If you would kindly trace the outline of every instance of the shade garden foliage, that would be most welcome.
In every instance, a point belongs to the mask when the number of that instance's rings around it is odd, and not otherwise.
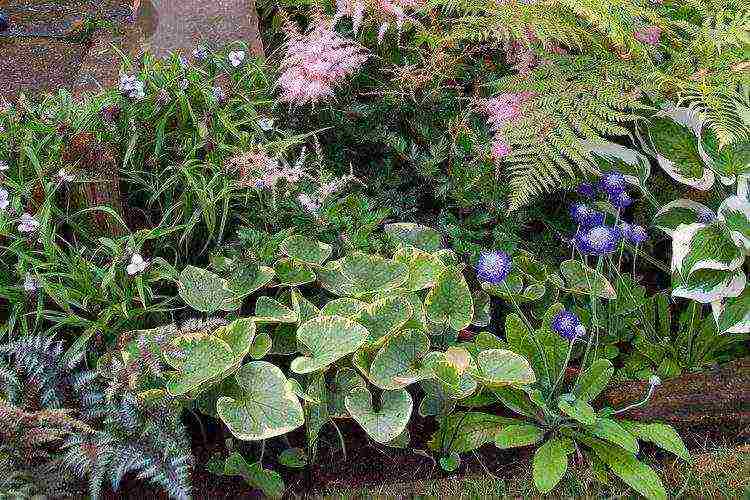
[[[647,499],[668,497],[661,478],[642,457],[644,443],[689,462],[691,455],[672,426],[629,419],[627,410],[647,404],[660,382],[750,354],[750,287],[746,286],[750,248],[750,11],[735,1],[357,1],[260,4],[267,58],[253,57],[241,41],[228,47],[197,47],[193,54],[123,61],[120,85],[78,100],[67,94],[23,96],[0,112],[0,306],[0,460],[8,474],[0,482],[1,495],[99,496],[134,476],[180,499],[197,493],[190,474],[200,466],[219,476],[236,476],[271,498],[287,492],[284,473],[315,464],[329,447],[346,456],[348,425],[357,425],[378,448],[418,448],[448,473],[460,469],[462,458],[479,449],[531,449],[533,481],[540,493],[553,491],[573,460],[588,465],[603,482],[616,478]],[[221,427],[230,445],[207,464],[196,464],[190,436],[207,425]],[[642,402],[612,409],[602,393],[624,380],[649,380]],[[430,436],[411,433],[415,421],[431,421]],[[283,450],[269,460],[266,444],[274,442]]]

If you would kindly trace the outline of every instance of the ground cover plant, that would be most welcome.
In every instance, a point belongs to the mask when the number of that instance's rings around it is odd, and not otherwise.
[[[626,488],[646,498],[668,498],[672,485],[647,459],[657,449],[688,467],[694,459],[675,428],[662,422],[634,420],[632,410],[647,406],[663,382],[750,356],[750,288],[746,285],[750,247],[750,10],[723,0],[428,2],[396,1],[260,4],[267,58],[255,58],[241,41],[226,47],[197,46],[191,54],[123,61],[119,85],[78,100],[67,94],[24,96],[0,110],[0,421],[0,459],[10,473],[0,483],[1,494],[100,497],[129,481],[149,483],[173,498],[200,496],[196,475],[217,482],[233,479],[272,498],[293,492],[289,481],[333,458],[345,461],[363,443],[384,454],[411,449],[444,475],[462,471],[478,452],[529,457],[533,488],[544,494],[565,489],[567,469],[583,470],[611,495]],[[646,380],[646,390],[627,405],[612,405],[605,392],[628,380]],[[221,442],[208,459],[200,445],[214,432]]]

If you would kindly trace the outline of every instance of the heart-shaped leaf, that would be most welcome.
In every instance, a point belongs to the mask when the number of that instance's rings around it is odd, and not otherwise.
[[[299,327],[297,334],[298,341],[309,350],[310,355],[296,358],[292,361],[291,368],[293,372],[302,374],[309,373],[325,368],[348,354],[352,353],[367,342],[369,334],[366,328],[359,324],[346,318],[338,316],[320,316],[310,320]]]
[[[535,375],[527,359],[520,355],[512,351],[503,349],[490,349],[479,352],[477,359],[477,368],[472,373],[479,381],[489,387],[494,388],[516,384],[530,384],[536,381]]]
[[[328,405],[328,412],[332,418],[349,418],[350,416],[345,405],[345,399],[352,390],[356,388],[366,388],[368,383],[354,369],[348,368],[343,368],[338,370],[332,382],[329,394]]]
[[[412,307],[408,300],[403,296],[395,295],[369,304],[362,308],[354,318],[355,321],[363,325],[369,331],[369,342],[376,342],[384,338],[393,332],[398,330],[412,317],[413,311]]]
[[[474,312],[472,295],[462,273],[455,266],[445,269],[439,276],[435,287],[431,289],[425,300],[425,308],[428,319],[434,323],[444,324],[457,331],[463,330],[470,325]]]
[[[256,316],[252,319],[257,323],[296,323],[298,320],[298,316],[292,309],[269,297],[265,296],[260,296],[256,303]]]
[[[316,277],[315,273],[304,263],[295,259],[283,258],[277,261],[274,266],[275,274],[281,286],[297,286],[315,281]]]
[[[370,379],[373,384],[384,390],[393,390],[402,388],[420,380],[432,376],[432,371],[422,364],[422,357],[428,352],[430,345],[429,339],[425,333],[417,330],[405,330],[394,334],[387,339],[375,357],[370,368]]]
[[[356,317],[358,313],[368,305],[367,302],[352,298],[346,297],[341,298],[330,301],[324,305],[320,312],[321,315],[326,316],[340,316],[352,319]]]
[[[220,310],[229,311],[238,309],[240,304],[234,300],[234,294],[228,287],[226,280],[207,270],[188,265],[181,273],[178,288],[180,297],[195,310],[208,313],[212,313]]]
[[[174,396],[184,395],[198,388],[201,384],[220,376],[235,363],[236,357],[230,346],[221,339],[214,337],[207,337],[189,346],[187,350],[183,364],[167,384],[167,391]]]
[[[410,223],[391,223],[384,226],[385,233],[397,244],[407,244],[427,252],[432,252],[436,251],[442,247],[442,236],[435,230],[426,226]]]
[[[397,288],[403,285],[408,278],[409,270],[405,264],[377,256],[357,252],[317,269],[320,282],[325,289],[339,296],[361,297],[383,291]]]
[[[282,371],[273,364],[262,361],[255,361],[244,364],[235,375],[236,382],[243,392],[241,397],[220,397],[216,403],[218,415],[236,438],[244,440],[261,440],[285,434],[301,426],[304,422],[303,410],[297,397],[291,389]]]
[[[394,391],[384,391],[381,396],[380,406],[377,410],[373,407],[372,394],[365,388],[355,388],[345,397],[345,405],[348,411],[372,439],[380,443],[386,443],[396,438],[405,430],[410,418],[413,407],[413,400],[407,391],[403,389]]]
[[[402,246],[396,252],[393,257],[395,261],[403,263],[408,266],[409,273],[408,278],[403,287],[411,291],[417,291],[434,286],[435,283],[440,273],[445,267],[441,261],[430,253],[423,251],[411,246]]]

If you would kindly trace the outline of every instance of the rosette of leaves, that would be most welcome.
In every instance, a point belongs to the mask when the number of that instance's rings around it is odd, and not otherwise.
[[[538,376],[537,381],[521,389],[512,385],[491,389],[496,399],[521,417],[520,422],[505,425],[494,434],[494,443],[502,449],[526,446],[536,446],[533,462],[533,480],[540,493],[547,493],[555,487],[567,470],[570,455],[577,449],[583,450],[592,463],[600,464],[643,496],[655,499],[667,499],[665,489],[656,473],[646,464],[638,460],[639,439],[649,441],[685,460],[690,460],[690,456],[678,435],[671,427],[659,424],[646,425],[622,420],[617,417],[617,412],[609,408],[595,409],[591,404],[608,384],[614,370],[611,361],[604,359],[598,359],[586,364],[574,380],[566,380],[565,374],[570,344],[551,329],[552,320],[563,308],[559,304],[551,307],[543,319],[541,327],[534,332],[517,316],[509,315],[506,321],[506,336],[510,350],[523,355]]]

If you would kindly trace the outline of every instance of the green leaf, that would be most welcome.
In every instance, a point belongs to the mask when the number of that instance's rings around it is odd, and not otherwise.
[[[514,385],[518,384],[522,385],[535,383],[536,379],[535,375],[527,359],[520,355],[509,350],[499,349],[492,349],[479,352],[477,358],[477,369],[472,373],[480,382],[489,387],[494,388],[510,385]]]
[[[242,440],[261,440],[285,434],[303,425],[304,421],[303,411],[298,399],[292,390],[281,370],[273,364],[262,361],[253,361],[242,366],[235,376],[237,383],[243,392],[241,397],[220,397],[216,403],[217,413],[235,437]]]
[[[649,466],[637,460],[634,454],[628,452],[624,452],[621,448],[608,445],[594,440],[590,445],[599,458],[603,462],[628,485],[646,498],[654,500],[667,500],[667,494],[659,477]]]
[[[296,289],[291,291],[292,307],[297,316],[299,325],[319,315],[320,311],[314,304],[307,299]]]
[[[260,296],[256,302],[254,322],[259,323],[296,323],[298,320],[297,314],[292,309],[269,297],[265,296]]]
[[[423,417],[432,416],[444,416],[450,414],[455,408],[457,400],[451,397],[438,380],[421,380],[420,385],[424,393],[423,397],[418,408],[419,415]]]
[[[580,399],[572,398],[568,399],[562,396],[558,402],[558,408],[565,414],[571,418],[586,425],[594,425],[597,419],[595,412],[588,402]]]
[[[332,252],[332,248],[330,245],[309,239],[299,235],[292,235],[283,240],[279,247],[279,251],[289,257],[305,263],[320,265],[329,258]]]
[[[498,448],[504,449],[527,446],[535,444],[539,442],[543,439],[545,433],[542,429],[534,425],[528,424],[520,424],[518,425],[509,425],[502,428],[495,437],[495,443]]]
[[[738,246],[742,246],[746,252],[750,252],[750,203],[746,198],[739,196],[731,196],[724,200],[718,210],[718,219],[724,221],[732,236]]]
[[[207,337],[187,347],[185,359],[178,372],[174,374],[167,384],[167,391],[174,396],[181,396],[193,391],[205,382],[221,375],[235,363],[236,358],[230,346],[221,339],[213,337]]]
[[[304,263],[294,259],[284,258],[278,260],[274,266],[275,275],[278,279],[280,284],[284,286],[297,286],[315,281],[316,277],[315,273]]]
[[[410,418],[413,407],[413,401],[408,392],[403,389],[394,391],[384,391],[381,396],[380,406],[377,410],[373,407],[372,394],[365,388],[353,388],[345,398],[345,407],[351,415],[368,434],[371,438],[380,443],[386,443],[396,438],[405,430]]]
[[[593,401],[606,387],[614,372],[613,364],[608,360],[604,359],[598,359],[589,366],[582,374],[573,392],[577,399],[587,402]]]
[[[357,298],[376,293],[397,288],[403,285],[409,277],[409,268],[405,264],[388,259],[357,252],[317,269],[319,279],[323,288],[339,296],[349,296]]]
[[[481,412],[457,412],[450,415],[440,423],[440,428],[433,435],[428,444],[431,450],[443,453],[455,452],[460,454],[475,450],[488,443],[492,443],[500,430],[505,426],[519,424],[519,420]]]
[[[461,462],[460,455],[454,452],[446,456],[440,457],[439,462],[442,469],[447,472],[455,472],[460,466]]]
[[[394,334],[388,338],[376,355],[370,368],[370,381],[379,388],[386,390],[400,389],[420,380],[432,376],[432,372],[429,368],[422,365],[422,357],[428,352],[430,345],[429,339],[425,333],[417,330],[405,330]]]
[[[400,262],[408,266],[408,270],[409,274],[406,282],[403,286],[408,290],[413,291],[417,291],[434,286],[440,273],[445,267],[439,259],[431,254],[411,246],[402,246],[396,252],[393,257],[395,261]]]
[[[287,467],[294,468],[301,468],[306,466],[308,462],[306,452],[301,448],[290,448],[281,452],[278,459],[279,463]]]
[[[352,390],[356,388],[367,388],[367,383],[353,368],[342,368],[337,371],[330,388],[330,394],[328,400],[328,412],[332,418],[349,418],[350,416],[345,405],[345,399]]]
[[[598,437],[617,445],[626,450],[634,454],[638,454],[639,448],[638,443],[635,437],[627,430],[620,425],[615,421],[607,418],[599,417],[594,425],[588,428],[589,432]]]
[[[469,327],[473,316],[473,300],[470,291],[462,273],[456,268],[446,268],[439,276],[435,287],[431,289],[425,300],[425,308],[428,319],[434,323],[449,325],[453,330],[459,331]]]
[[[668,203],[659,210],[654,217],[653,222],[655,226],[671,237],[675,230],[681,225],[686,225],[696,223],[700,223],[707,216],[714,217],[714,212],[710,208],[700,203],[687,199],[679,199]]]
[[[208,313],[213,313],[219,310],[229,311],[238,309],[240,304],[234,301],[234,295],[227,285],[226,281],[210,271],[192,266],[188,266],[181,272],[178,287],[179,294],[183,301],[197,311]]]
[[[485,327],[489,325],[491,320],[491,309],[490,311],[491,304],[489,295],[483,291],[478,290],[473,293],[474,313],[471,324],[480,327]]]
[[[326,316],[340,316],[352,319],[356,317],[360,310],[364,309],[368,305],[366,302],[352,298],[344,297],[330,301],[324,305],[320,312],[321,315]]]
[[[278,498],[282,497],[285,490],[285,485],[283,480],[277,472],[268,469],[264,469],[260,463],[248,464],[240,453],[234,452],[226,460],[224,468],[224,474],[229,475],[237,475],[242,476],[249,485],[260,490],[267,496],[273,498]]]
[[[263,332],[255,336],[249,351],[249,355],[254,359],[260,359],[264,357],[271,351],[272,347],[272,340],[268,333]]]
[[[594,269],[584,266],[579,260],[570,260],[563,262],[560,266],[560,270],[571,292],[588,296],[593,293],[594,296],[606,299],[616,299],[616,293],[610,282],[600,273]]]
[[[750,333],[750,287],[746,285],[741,294],[737,297],[728,297],[722,301],[711,303],[713,308],[719,334],[728,333]]]
[[[692,462],[692,457],[677,432],[669,425],[658,423],[644,424],[637,422],[623,421],[622,425],[641,440],[648,441],[653,443],[666,451],[670,452],[688,462]]]
[[[564,475],[568,467],[568,455],[574,451],[572,444],[569,439],[553,438],[546,442],[537,449],[533,458],[532,469],[534,484],[541,493],[548,493],[557,485]]]
[[[369,342],[377,342],[385,338],[390,334],[398,330],[412,317],[413,309],[406,296],[395,295],[397,296],[390,296],[367,305],[361,309],[353,319],[365,327],[369,333]]]
[[[368,331],[362,325],[340,316],[320,316],[310,320],[299,327],[297,334],[298,341],[309,350],[311,356],[304,356],[294,359],[291,364],[291,371],[301,374],[309,373],[325,368],[348,354],[352,353],[367,342],[369,335]]]
[[[442,247],[442,236],[435,230],[426,226],[409,223],[391,223],[384,226],[385,233],[397,244],[403,244],[405,243],[427,252],[434,252],[438,250]]]
[[[265,266],[260,266],[252,272],[244,272],[245,270],[241,268],[240,272],[230,278],[227,283],[227,287],[232,291],[235,300],[239,300],[252,294],[268,285],[273,280],[275,273],[272,268]]]

